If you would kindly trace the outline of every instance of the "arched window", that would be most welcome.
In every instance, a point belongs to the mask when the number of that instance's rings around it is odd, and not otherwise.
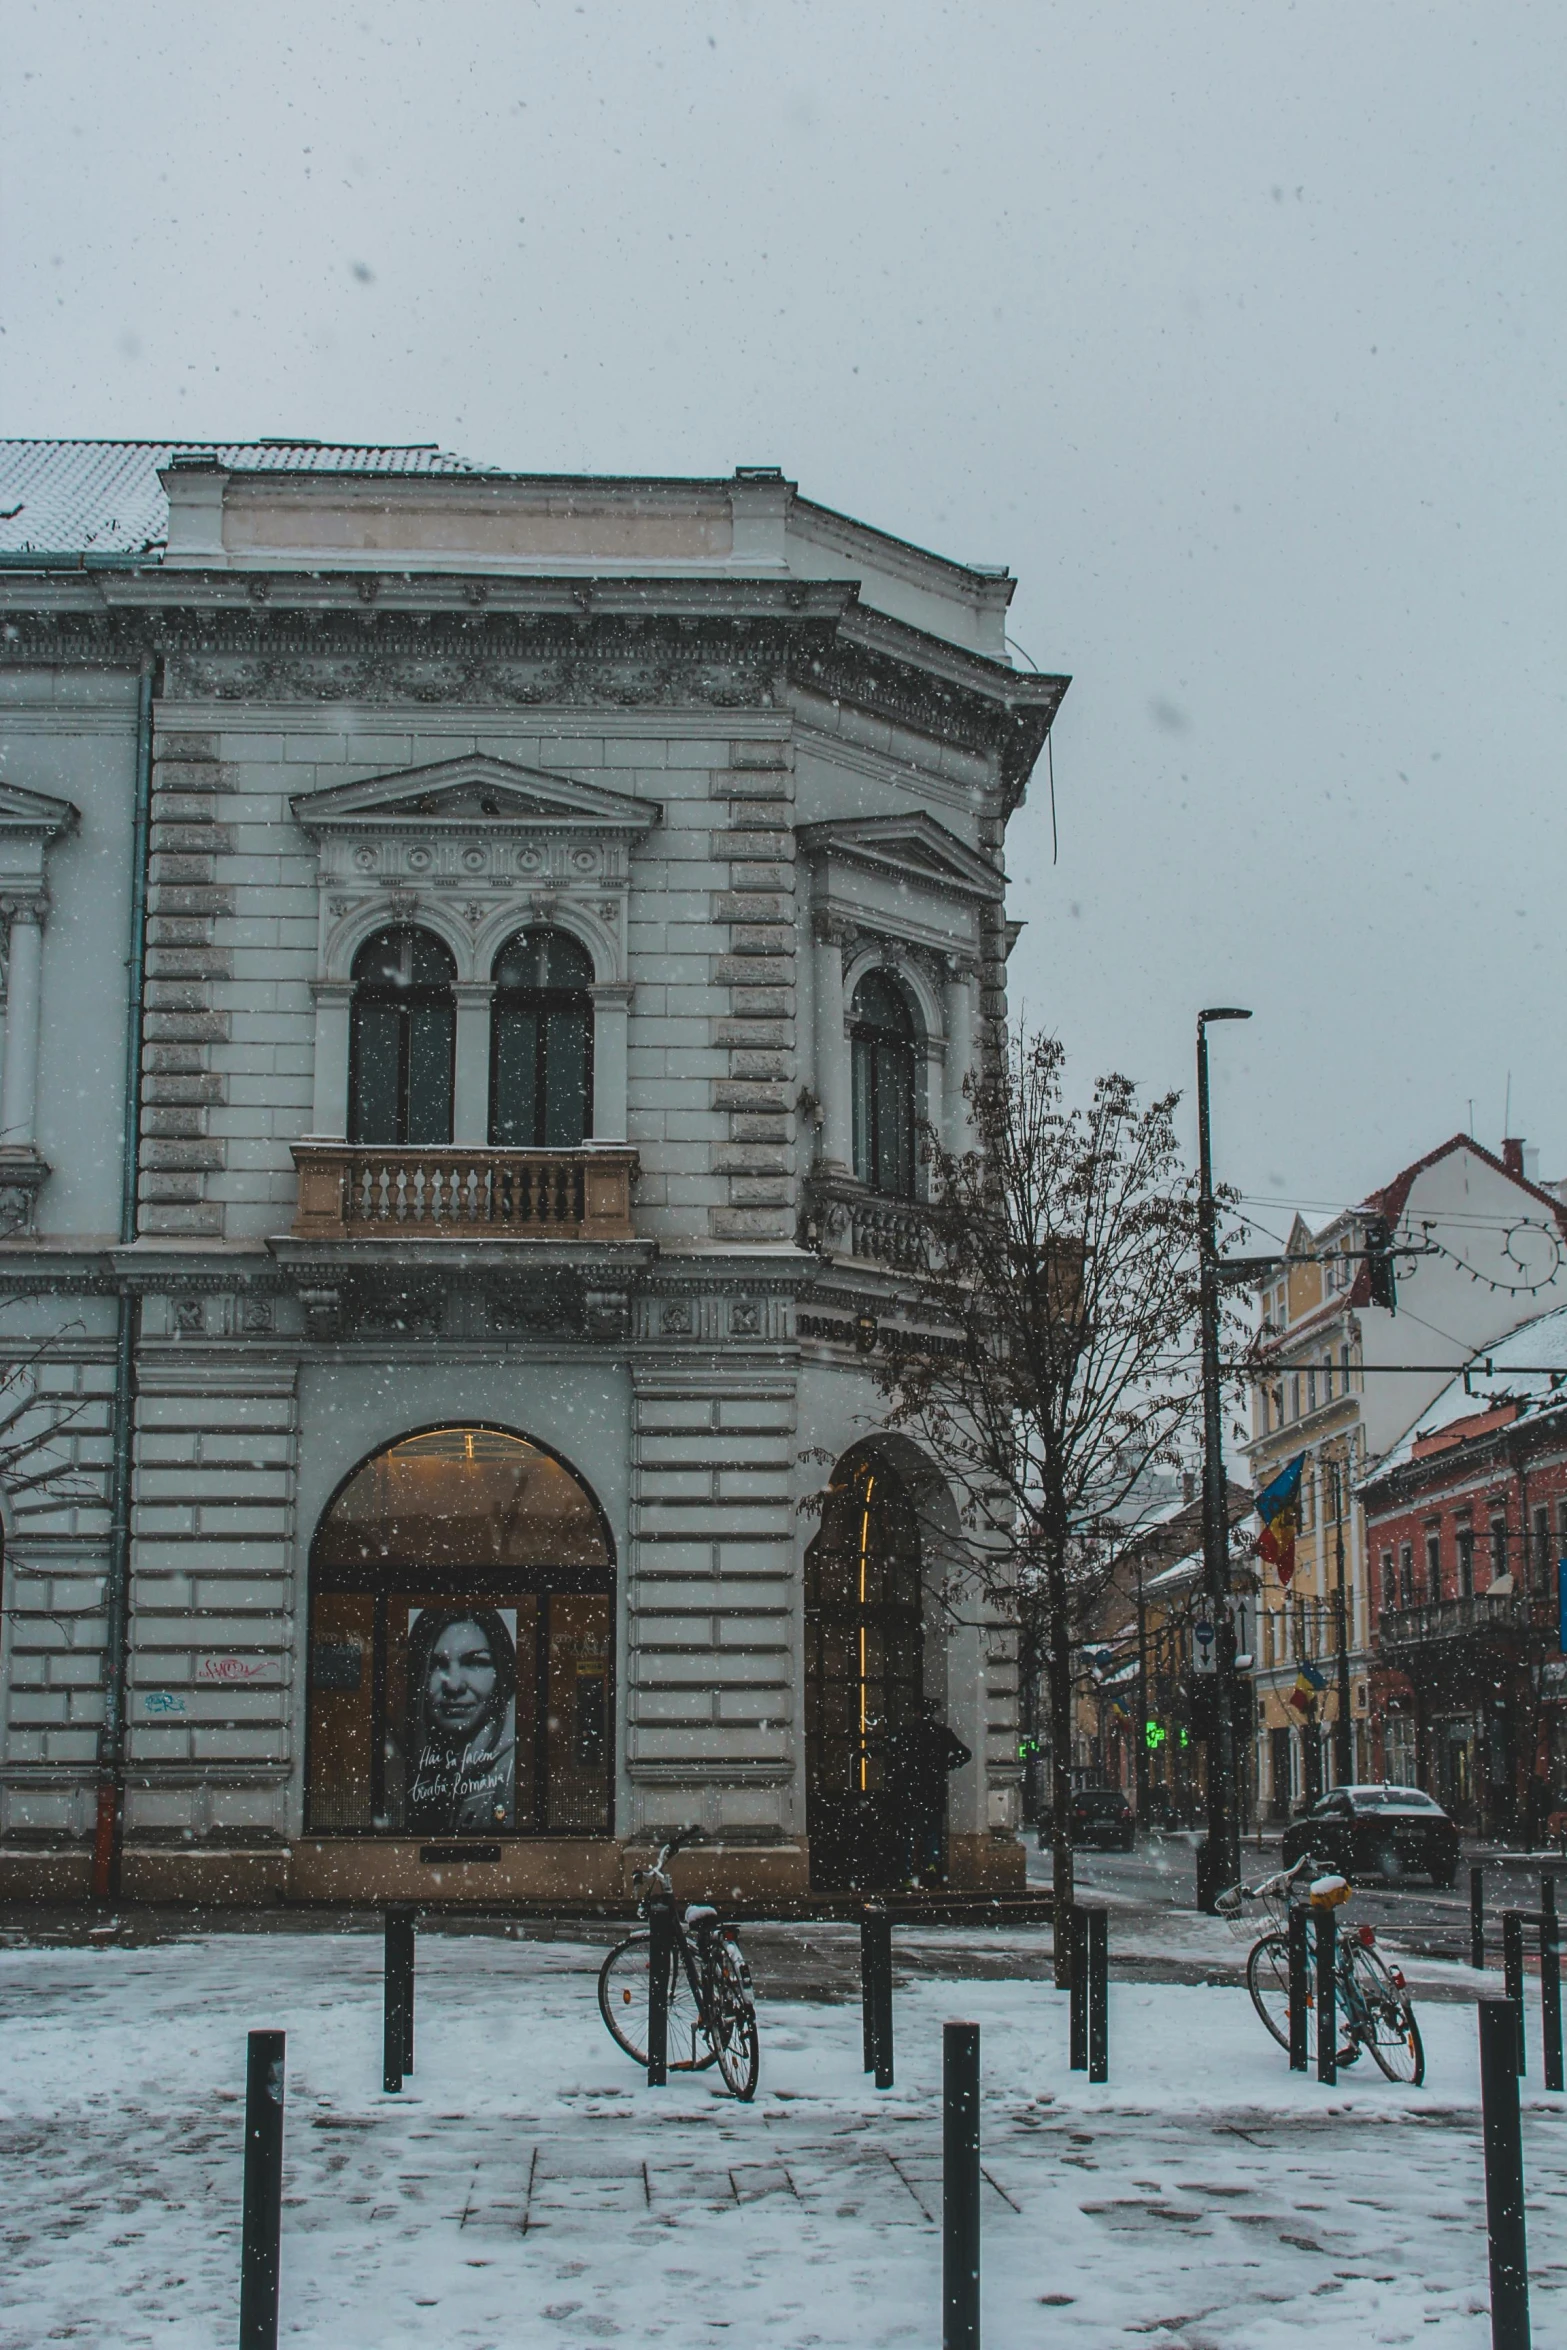
[[[317,1527],[310,1558],[308,1810],[312,1831],[445,1836],[607,1832],[611,1825],[613,1745],[614,1557],[601,1512],[587,1487],[565,1464],[519,1436],[489,1427],[457,1425],[405,1437],[365,1462],[340,1490]]]
[[[489,1140],[496,1146],[575,1149],[591,1131],[592,963],[582,944],[557,929],[537,928],[518,933],[502,950],[495,962]]]
[[[871,971],[862,978],[855,991],[851,1015],[854,1171],[858,1180],[876,1192],[899,1198],[914,1197],[914,1022],[905,997],[895,981],[884,971]]]
[[[422,929],[404,926],[378,931],[358,951],[353,966],[349,1140],[367,1144],[444,1145],[452,1140],[453,1066],[455,1027],[452,959],[440,940]]]

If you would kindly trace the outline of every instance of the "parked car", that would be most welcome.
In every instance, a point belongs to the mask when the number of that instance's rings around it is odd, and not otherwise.
[[[1069,1820],[1072,1846],[1132,1850],[1135,1840],[1135,1816],[1126,1795],[1118,1789],[1080,1789],[1073,1792]]]
[[[1383,1784],[1346,1786],[1328,1793],[1287,1829],[1282,1841],[1283,1863],[1288,1867],[1307,1852],[1351,1879],[1376,1875],[1393,1880],[1410,1873],[1426,1873],[1437,1886],[1451,1885],[1459,1862],[1459,1831],[1441,1806],[1419,1788]]]

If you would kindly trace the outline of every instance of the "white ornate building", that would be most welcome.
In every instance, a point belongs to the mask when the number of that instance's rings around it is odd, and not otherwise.
[[[894,1874],[901,1830],[883,1742],[929,1693],[977,1758],[951,1780],[946,1863],[955,1884],[1019,1882],[1014,1652],[985,1611],[936,1605],[956,1518],[937,1464],[881,1433],[869,1354],[905,1323],[920,1211],[919,1119],[959,1139],[978,1034],[1004,1001],[1003,840],[1066,683],[1013,671],[1002,638],[1011,579],[941,559],[809,502],[770,468],[718,480],[559,479],[480,471],[431,450],[0,443],[0,905],[8,937],[0,1102],[0,1350],[37,1349],[38,1415],[69,1475],[6,1499],[0,1708],[0,1891],[74,1894],[122,1869],[127,1893],[208,1900],[430,1897],[471,1902],[613,1892],[660,1826],[700,1820],[713,1882],[755,1898]]]

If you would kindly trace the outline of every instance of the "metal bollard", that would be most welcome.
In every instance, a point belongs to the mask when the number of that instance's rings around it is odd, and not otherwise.
[[[1519,2027],[1518,2013],[1509,2000],[1481,2000],[1479,2018],[1485,2180],[1489,2246],[1493,2350],[1530,2350],[1527,2257],[1519,2093],[1516,2063]]]
[[[890,2089],[894,2084],[894,2035],[891,1915],[883,1905],[875,1930],[876,1962],[874,1981],[876,2002],[875,2011],[874,2083],[878,2090]]]
[[[1540,1967],[1544,2085],[1548,2091],[1562,2092],[1564,2087],[1561,1974],[1561,1930],[1555,1903],[1555,1879],[1542,1878],[1542,1905],[1540,1925]]]
[[[404,2072],[411,2075],[414,2070],[414,2010],[417,1913],[410,1904],[403,1913],[402,1925],[404,2053]]]
[[[1290,1912],[1288,1926],[1289,2061],[1291,2070],[1305,2073],[1309,2068],[1310,1959],[1309,1948],[1310,1911],[1300,1905]]]
[[[1471,1864],[1470,1873],[1470,1966],[1477,1970],[1483,1970],[1485,1962],[1484,1899],[1483,1870],[1482,1864]]]
[[[1075,1904],[1070,1912],[1069,1935],[1070,1988],[1069,1993],[1069,2062],[1071,2070],[1086,2070],[1088,2066],[1088,1940],[1086,1911]]]
[[[1335,1910],[1324,1908],[1315,1912],[1315,1943],[1317,2019],[1317,2078],[1320,2083],[1336,2085],[1337,2075],[1336,1961],[1337,1957],[1337,1919]]]
[[[868,1903],[862,1913],[861,1940],[862,2011],[864,2071],[873,2072],[878,2090],[893,2087],[893,2041],[891,1917],[884,1903]]]
[[[671,1974],[675,1956],[674,1912],[670,1898],[661,1895],[649,1902],[649,2004],[647,2085],[667,2086],[668,2050],[668,2009]]]
[[[383,2001],[383,2091],[388,2094],[400,2093],[408,2052],[409,2027],[405,2013],[405,1973],[403,1959],[403,1938],[399,1910],[388,1907],[384,1922]]]
[[[1513,2006],[1517,2023],[1517,2071],[1520,2078],[1526,2075],[1524,1940],[1524,1917],[1522,1912],[1508,1911],[1503,1916],[1503,1956],[1505,1997]]]
[[[876,1912],[884,1905],[869,1903],[862,1909],[860,1931],[860,1965],[862,2004],[863,2071],[869,2073],[875,2071],[877,2060],[876,2037],[877,2004],[876,1999]]]
[[[948,2022],[943,2029],[943,2350],[980,2350],[980,2244],[979,2025],[966,2022]]]
[[[1087,2026],[1089,2079],[1091,2083],[1106,2083],[1108,2077],[1108,1912],[1099,1906],[1087,1912]]]
[[[239,2350],[277,2350],[284,2094],[285,2035],[280,2031],[252,2031],[248,2038],[239,2331]]]

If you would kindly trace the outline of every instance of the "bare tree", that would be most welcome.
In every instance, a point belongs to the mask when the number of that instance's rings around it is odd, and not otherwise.
[[[1050,1035],[1024,1033],[991,1054],[987,1073],[968,1089],[974,1147],[958,1155],[926,1133],[935,1204],[926,1270],[917,1278],[916,1317],[940,1335],[927,1349],[907,1338],[885,1360],[881,1375],[889,1425],[906,1429],[939,1461],[956,1492],[973,1587],[1009,1613],[1044,1664],[1051,1722],[1056,1976],[1064,1982],[1074,1879],[1069,1829],[1073,1656],[1153,1468],[1178,1465],[1198,1408],[1199,1370],[1196,1340],[1197,1181],[1183,1163],[1173,1123],[1177,1094],[1141,1103],[1134,1083],[1118,1074],[1100,1078],[1086,1107],[1065,1106],[1063,1046]]]

